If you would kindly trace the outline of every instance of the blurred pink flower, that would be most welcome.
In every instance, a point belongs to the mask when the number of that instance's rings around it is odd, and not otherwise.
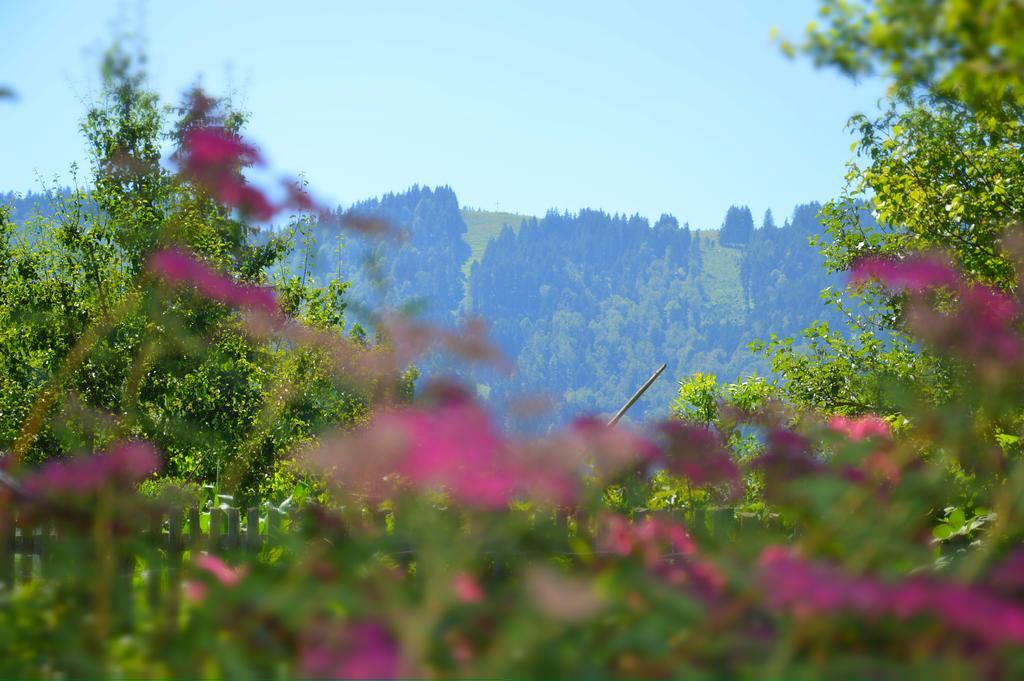
[[[662,452],[664,463],[669,472],[686,478],[696,485],[728,484],[734,496],[742,495],[743,485],[739,469],[724,446],[720,436],[710,428],[684,423],[680,421],[668,421],[659,425],[658,430],[664,441]]]
[[[533,566],[527,569],[525,577],[526,591],[533,604],[541,614],[556,621],[575,623],[590,620],[599,615],[604,608],[604,603],[594,581],[561,573],[549,566]]]
[[[820,474],[826,471],[825,464],[813,455],[810,442],[803,437],[787,429],[777,429],[768,433],[764,452],[754,460],[753,467],[763,472],[765,476],[766,493],[770,496],[775,494],[791,482],[801,477]]]
[[[1022,311],[1018,301],[989,287],[975,285],[963,288],[951,312],[936,310],[927,300],[911,300],[907,307],[907,322],[910,329],[917,337],[940,349],[956,355],[982,370],[986,377],[997,380],[1009,378],[1012,369],[1020,367],[1024,361],[1024,346],[1016,326]]]
[[[859,417],[851,418],[841,416],[833,416],[829,421],[829,428],[836,432],[844,434],[850,440],[856,442],[869,438],[887,439],[891,437],[891,430],[888,422],[874,415],[867,415]]]
[[[240,285],[227,276],[219,273],[191,254],[174,248],[169,248],[155,252],[149,257],[148,269],[172,285],[192,285],[206,297],[231,306],[251,310],[257,310],[277,317],[281,312],[273,292],[270,288]]]
[[[340,220],[343,225],[359,233],[370,236],[397,236],[397,232],[387,220],[378,216],[350,211],[343,213]]]
[[[246,567],[242,566],[235,568],[230,567],[218,557],[210,554],[200,554],[194,560],[196,567],[214,576],[223,586],[232,587],[236,586],[247,573]]]
[[[287,195],[287,205],[299,211],[312,212],[321,212],[322,209],[314,202],[308,191],[297,182],[283,182]]]
[[[248,184],[243,177],[235,173],[224,173],[206,183],[216,199],[226,205],[238,209],[245,215],[259,221],[266,221],[271,219],[278,210],[266,195],[260,190]]]
[[[958,288],[961,278],[945,256],[937,254],[910,256],[903,260],[874,256],[862,258],[856,261],[851,268],[851,282],[857,284],[874,278],[888,288],[921,291],[939,287]]]
[[[621,556],[626,556],[633,552],[636,543],[632,526],[627,518],[614,514],[606,517],[604,523],[603,548],[615,554]]]
[[[201,582],[190,580],[185,580],[182,584],[183,594],[187,601],[194,603],[201,603],[205,598],[208,591],[207,586]]]
[[[458,572],[452,579],[452,588],[455,595],[458,600],[464,603],[472,604],[481,602],[484,598],[484,590],[474,576],[466,572]]]
[[[444,488],[457,500],[468,505],[495,508],[505,507],[521,487],[521,473],[504,456],[503,444],[485,411],[477,405],[469,402],[445,406],[435,411],[404,410],[391,412],[376,420],[374,428],[398,430],[406,435],[410,446],[398,471],[418,486]]]
[[[188,155],[187,162],[192,169],[199,170],[212,166],[232,166],[242,163],[262,163],[262,158],[257,150],[222,128],[212,127],[193,129],[184,135],[183,146]]]
[[[149,476],[160,468],[161,461],[153,445],[144,441],[128,441],[114,445],[107,453],[94,456],[85,456],[49,461],[21,480],[22,488],[29,495],[52,495],[66,493],[86,493],[95,491],[109,483],[120,484],[134,483]]]
[[[716,597],[725,587],[725,578],[715,566],[698,555],[696,544],[681,525],[667,518],[656,516],[648,516],[636,524],[617,514],[607,514],[603,520],[604,530],[601,537],[600,547],[620,557],[636,553],[651,573],[674,585],[687,588],[706,600]]]
[[[843,434],[850,442],[858,442],[868,439],[880,442],[878,447],[865,456],[858,467],[846,469],[843,473],[847,479],[857,482],[864,482],[870,477],[896,484],[901,480],[901,469],[891,456],[892,448],[892,433],[888,422],[875,415],[867,415],[854,418],[834,416],[829,420],[829,428],[835,432]]]
[[[502,437],[494,427],[488,414],[465,394],[450,391],[434,408],[400,408],[380,411],[370,423],[358,430],[323,439],[317,447],[302,457],[306,466],[329,475],[341,485],[375,496],[383,495],[393,474],[421,489],[445,490],[455,502],[479,508],[501,509],[518,496],[564,500],[573,490],[564,471],[534,456],[535,450]]]
[[[396,641],[384,627],[376,623],[362,622],[332,627],[318,623],[307,631],[302,641],[298,661],[298,677],[306,679],[394,679],[400,677],[400,653]]]
[[[904,619],[926,614],[942,620],[950,629],[973,636],[989,644],[1024,643],[1024,611],[1012,602],[1004,602],[988,592],[970,585],[939,582],[917,576],[900,582],[887,583],[868,577],[852,576],[836,566],[808,562],[787,548],[772,545],[764,550],[759,561],[759,579],[767,602],[774,608],[790,611],[802,617],[849,611],[871,618],[890,616]]]
[[[440,348],[451,354],[469,362],[486,364],[502,370],[510,370],[511,366],[507,359],[487,338],[485,325],[480,319],[472,318],[465,322],[462,328],[452,330],[410,318],[405,315],[389,311],[381,316],[381,323],[387,330],[390,336],[400,363],[406,364],[414,360],[432,348]]]
[[[988,577],[988,582],[994,588],[1001,592],[1014,593],[1021,593],[1024,589],[1024,549],[1018,548],[1009,553],[1004,559],[994,566]]]
[[[634,432],[625,425],[609,426],[602,420],[592,417],[580,417],[573,421],[565,436],[566,442],[563,446],[580,448],[582,454],[590,458],[594,465],[598,474],[604,479],[611,477],[630,467],[656,460],[660,454],[659,449],[649,440]]]
[[[206,127],[189,131],[184,137],[181,160],[184,173],[193,180],[203,186],[220,202],[258,220],[268,220],[279,210],[262,191],[248,184],[238,169],[243,165],[262,164],[262,159],[257,150],[220,127]]]

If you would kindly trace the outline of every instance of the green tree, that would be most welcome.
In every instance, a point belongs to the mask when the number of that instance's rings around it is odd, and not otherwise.
[[[18,233],[4,219],[0,236],[0,448],[10,448],[29,463],[103,447],[115,438],[144,437],[158,444],[167,457],[167,473],[191,480],[216,483],[247,498],[284,493],[295,478],[282,454],[326,427],[358,422],[369,406],[366,390],[335,377],[325,350],[303,349],[250,336],[238,312],[185,291],[169,291],[149,276],[144,265],[153,249],[173,243],[189,249],[230,278],[247,285],[276,284],[285,312],[338,336],[343,331],[346,283],[336,280],[318,288],[302,278],[268,274],[294,247],[287,238],[255,239],[256,229],[241,215],[216,202],[204,188],[161,164],[161,146],[168,139],[178,150],[188,130],[212,125],[237,135],[245,118],[228,104],[193,90],[180,107],[168,108],[146,86],[138,61],[117,45],[104,57],[102,93],[81,124],[91,155],[91,183],[66,195],[54,194],[59,207],[52,218],[40,216]],[[295,227],[308,218],[294,215]]]
[[[855,116],[850,122],[858,137],[843,193],[821,210],[826,236],[817,240],[829,271],[843,271],[864,256],[902,257],[942,249],[970,280],[1009,290],[1015,289],[1016,242],[1003,240],[1008,228],[1019,223],[1024,212],[1024,189],[1017,180],[1024,174],[1022,52],[1018,36],[1024,13],[1010,3],[951,0],[926,3],[890,0],[869,3],[823,1],[820,24],[811,24],[806,41],[799,48],[819,65],[833,66],[854,77],[875,74],[890,78],[892,85],[881,114],[875,117]],[[889,387],[893,379],[914,379],[939,401],[957,388],[959,369],[930,355],[904,334],[904,297],[869,287],[857,290],[825,289],[823,298],[847,317],[847,329],[818,324],[805,329],[801,343],[777,339],[758,346],[766,353],[790,400],[830,413],[894,412]],[[784,49],[794,54],[798,48],[784,42]]]

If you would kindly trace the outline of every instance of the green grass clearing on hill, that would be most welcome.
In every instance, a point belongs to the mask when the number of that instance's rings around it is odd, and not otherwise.
[[[517,232],[522,221],[533,217],[508,212],[461,209],[461,215],[467,226],[467,232],[465,240],[471,249],[471,255],[468,261],[463,266],[465,274],[468,276],[471,263],[479,261],[482,257],[488,242],[492,237],[497,237],[506,224],[511,226]]]

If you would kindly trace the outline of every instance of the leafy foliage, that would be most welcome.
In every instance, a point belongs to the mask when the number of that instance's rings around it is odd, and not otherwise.
[[[282,538],[253,559],[193,550],[164,599],[138,600],[145,618],[131,620],[117,594],[118,564],[160,559],[140,529],[170,491],[149,479],[168,440],[108,425],[64,410],[15,433],[15,456],[45,441],[104,453],[20,468],[7,456],[0,480],[0,529],[16,519],[58,528],[52,574],[0,589],[0,667],[7,676],[56,678],[113,676],[329,678],[551,676],[789,678],[1016,678],[1024,667],[1024,463],[1021,446],[1024,406],[1024,312],[1014,231],[1000,239],[999,204],[982,175],[951,189],[964,207],[943,220],[905,200],[902,189],[921,186],[925,202],[956,163],[905,164],[882,143],[871,170],[852,172],[857,192],[825,209],[833,242],[825,245],[831,267],[851,267],[852,305],[839,290],[825,295],[854,326],[851,338],[818,323],[807,330],[808,350],[775,338],[768,352],[784,373],[779,384],[755,377],[723,387],[707,372],[682,383],[675,418],[640,429],[610,428],[589,417],[542,437],[507,436],[467,389],[436,382],[411,404],[384,398],[357,430],[340,426],[295,450],[294,464],[322,486],[321,504],[304,506]],[[207,165],[199,164],[195,136],[184,135],[185,172],[166,176],[141,143],[138,169],[116,171],[84,224],[16,240],[6,209],[0,214],[9,298],[44,319],[21,327],[25,343],[5,331],[22,317],[3,316],[6,343],[60,378],[43,405],[79,404],[87,417],[100,405],[131,411],[116,387],[133,374],[117,356],[150,341],[179,349],[170,367],[209,336],[227,364],[249,358],[254,371],[287,359],[323,358],[325,377],[373,375],[362,385],[392,399],[404,362],[431,339],[478,359],[492,357],[474,325],[461,333],[379,316],[391,344],[374,348],[342,337],[322,293],[305,295],[305,272],[280,279],[280,296],[261,287],[266,268],[246,268],[252,257],[243,229],[237,216],[281,209],[237,172],[254,153],[223,120],[193,128],[204,133]],[[920,126],[911,156],[971,133],[974,118],[1006,111],[1022,90],[1014,79],[1017,55],[994,39],[1021,19],[1014,5],[982,2],[982,27],[974,27],[956,1],[927,4],[881,0],[870,16],[849,3],[825,3],[837,16],[833,32],[812,35],[814,49],[854,71],[879,54],[895,63],[901,121]],[[641,284],[655,278],[648,263],[733,265],[745,283],[781,281],[769,258],[734,258],[736,248],[700,241],[666,217],[655,226],[585,210],[579,215],[551,215],[498,237],[539,261],[556,261],[567,298],[594,313],[619,285],[604,273],[594,234],[622,246],[640,232],[647,252],[623,250],[624,271]],[[477,280],[469,294],[510,309],[539,283],[520,271]],[[950,98],[968,118],[963,129],[928,128]],[[142,130],[155,130],[140,95],[119,109]],[[768,219],[749,239],[787,252]],[[316,382],[307,374],[289,377],[275,405]],[[138,223],[109,232],[110,211],[140,211]],[[986,65],[976,86],[955,88],[957,74]],[[579,253],[574,261],[556,249],[562,234],[574,235]],[[552,318],[568,318],[561,302],[540,296]],[[479,266],[486,273],[508,272],[487,251]],[[193,423],[199,438],[222,427],[214,418]],[[878,225],[863,220],[873,201],[882,201]],[[907,87],[931,89],[924,101],[907,100]],[[211,417],[234,405],[213,394]],[[899,183],[906,169],[924,175],[919,185]],[[274,240],[252,247],[256,253],[278,253]],[[354,225],[375,229],[372,218],[355,216]],[[1011,163],[1013,146],[992,151]],[[52,345],[75,362],[48,357]],[[758,294],[749,289],[744,316]]]
[[[292,249],[284,240],[253,242],[254,227],[210,197],[205,188],[170,172],[161,162],[161,146],[166,137],[179,146],[190,128],[213,124],[235,134],[244,119],[226,105],[192,91],[170,127],[157,97],[145,88],[143,76],[125,53],[116,47],[105,59],[102,97],[89,111],[82,125],[92,153],[92,186],[54,195],[45,209],[16,230],[9,220],[3,224],[0,282],[0,444],[29,463],[101,448],[116,438],[143,437],[160,445],[171,473],[197,482],[218,481],[246,496],[283,494],[294,484],[283,454],[328,424],[354,423],[367,411],[367,395],[334,379],[322,351],[298,350],[252,339],[235,311],[192,295],[170,293],[146,274],[144,265],[150,253],[161,244],[180,243],[247,285],[268,282],[268,269]],[[345,285],[338,282],[322,289],[300,281],[278,281],[288,311],[323,328],[342,329]]]

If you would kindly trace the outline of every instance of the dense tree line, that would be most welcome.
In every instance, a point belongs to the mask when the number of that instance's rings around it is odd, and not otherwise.
[[[428,358],[420,365],[425,376],[451,369],[475,383],[491,404],[499,405],[516,396],[543,393],[555,397],[556,409],[547,423],[559,422],[575,412],[613,412],[661,362],[668,362],[668,372],[635,408],[635,418],[666,414],[676,392],[676,380],[698,371],[726,380],[769,371],[767,361],[747,348],[751,339],[794,334],[817,320],[838,322],[839,313],[822,305],[819,291],[839,279],[824,273],[820,255],[807,241],[821,231],[817,202],[799,206],[780,227],[769,212],[757,229],[748,207],[730,207],[718,231],[693,230],[670,215],[663,215],[653,224],[639,216],[612,215],[596,210],[551,214],[503,229],[465,276],[463,267],[470,254],[457,196],[450,187],[416,187],[357,203],[346,210],[383,219],[405,232],[401,241],[360,238],[301,216],[284,227],[265,230],[258,242],[286,236],[294,247],[278,267],[281,274],[324,285],[331,280],[352,282],[344,295],[351,303],[350,322],[382,306],[411,309],[431,320],[452,324],[465,315],[478,315],[487,321],[494,341],[517,366],[512,377],[474,371]],[[26,215],[33,196],[13,202]]]
[[[490,244],[480,263],[472,266],[466,309],[489,320],[497,343],[515,360],[519,371],[510,379],[490,381],[487,391],[491,400],[542,390],[561,399],[555,420],[573,413],[614,411],[662,361],[669,363],[668,380],[662,379],[636,408],[636,416],[664,415],[676,388],[674,379],[699,371],[731,378],[765,370],[764,361],[747,348],[754,337],[792,333],[819,318],[835,317],[819,300],[820,289],[833,282],[822,273],[820,255],[807,242],[819,230],[817,203],[799,206],[781,228],[769,218],[761,229],[754,230],[748,208],[730,208],[720,232],[694,231],[665,214],[652,227],[646,219],[585,210],[576,214],[550,213],[542,219],[524,222],[517,233],[508,228]]]

